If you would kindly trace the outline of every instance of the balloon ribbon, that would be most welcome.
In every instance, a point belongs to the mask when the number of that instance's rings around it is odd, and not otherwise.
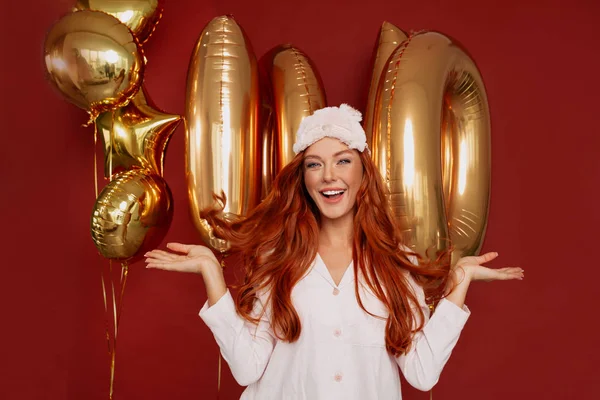
[[[114,388],[115,368],[116,350],[118,330],[123,304],[123,300],[128,273],[128,265],[125,263],[122,264],[120,280],[119,281],[120,291],[115,289],[115,281],[113,277],[112,260],[109,260],[108,273],[108,279],[110,279],[110,290],[112,306],[111,305],[112,316],[109,310],[109,302],[107,299],[107,292],[108,286],[105,280],[105,271],[101,270],[101,280],[105,312],[105,332],[107,340],[108,348],[110,374],[109,389],[109,400],[114,399]],[[110,329],[111,319],[114,330]]]

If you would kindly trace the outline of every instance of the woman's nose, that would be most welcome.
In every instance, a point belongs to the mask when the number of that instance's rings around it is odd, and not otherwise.
[[[324,166],[323,181],[326,182],[330,182],[335,181],[335,174],[334,169],[332,165],[327,164]]]

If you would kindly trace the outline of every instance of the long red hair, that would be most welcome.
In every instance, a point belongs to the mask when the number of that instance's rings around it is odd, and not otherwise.
[[[292,289],[313,264],[318,248],[319,222],[319,211],[305,188],[303,174],[303,153],[299,153],[278,175],[267,197],[245,217],[232,222],[222,218],[219,214],[223,207],[204,210],[201,214],[215,229],[217,236],[229,241],[232,250],[241,252],[245,270],[244,279],[239,288],[235,301],[238,312],[246,320],[258,323],[258,318],[251,316],[257,294],[268,291],[271,311],[271,322],[273,330],[280,339],[290,342],[297,341],[301,332],[301,322],[291,300]],[[403,251],[399,228],[395,222],[389,204],[386,187],[371,158],[366,154],[359,152],[364,171],[361,185],[357,193],[354,218],[353,257],[356,277],[362,275],[369,288],[386,307],[389,313],[385,331],[386,347],[389,353],[396,356],[406,352],[410,347],[412,335],[423,327],[423,314],[420,308],[414,308],[410,305],[418,304],[403,271],[408,270],[425,291],[427,303],[436,303],[442,296],[449,275],[448,250],[431,262],[427,261],[415,254]],[[359,295],[359,279],[355,279],[355,291],[360,307],[367,312]],[[419,266],[415,266],[407,259],[408,254],[419,257]],[[225,197],[215,197],[224,205]]]

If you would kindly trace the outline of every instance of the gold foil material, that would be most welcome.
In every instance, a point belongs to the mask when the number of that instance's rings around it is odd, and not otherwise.
[[[94,205],[91,221],[91,232],[92,238],[101,255],[106,258],[119,260],[131,264],[141,257],[148,251],[158,246],[168,231],[173,216],[173,205],[171,193],[165,181],[154,172],[136,169],[118,174],[101,192]]]
[[[272,96],[276,121],[273,127],[276,131],[275,140],[275,160],[276,166],[273,170],[276,175],[288,163],[294,158],[293,145],[296,139],[296,132],[303,118],[310,115],[327,104],[325,92],[321,79],[316,68],[310,59],[300,50],[290,45],[281,45],[270,51],[260,63],[266,66],[269,85],[272,89]]]
[[[84,10],[65,15],[50,29],[45,42],[44,58],[49,81],[63,94],[66,99],[89,112],[92,120],[100,113],[125,104],[133,97],[140,87],[143,78],[144,58],[142,50],[129,29],[113,17],[102,12]]]
[[[118,173],[133,168],[138,168],[151,170],[162,176],[163,172],[165,150],[171,136],[181,121],[182,117],[178,115],[165,114],[156,107],[143,86],[130,103],[123,107],[101,114],[96,121],[96,130],[102,139],[105,158],[105,177],[109,178]]]
[[[145,43],[152,34],[162,15],[164,7],[162,0],[78,0],[73,8],[76,10],[88,10],[101,11],[109,14],[118,19],[129,28],[138,39],[140,43]]]
[[[363,125],[367,138],[367,143],[370,149],[372,146],[373,116],[375,109],[380,107],[376,104],[377,94],[377,89],[380,83],[380,79],[384,70],[387,66],[389,57],[394,51],[407,37],[403,31],[389,22],[385,21],[382,25],[378,34],[377,45],[374,51],[374,56],[372,74],[366,108],[364,114]]]
[[[233,217],[245,214],[260,202],[261,180],[262,139],[258,129],[259,95],[257,62],[248,39],[232,17],[222,16],[214,19],[205,27],[196,44],[188,69],[185,122],[186,130],[186,169],[189,202],[192,219],[204,242],[212,248],[221,252],[227,250],[228,244],[214,236],[213,229],[199,214],[201,209],[214,206],[213,193],[226,195],[227,201],[224,211],[225,215]]]
[[[481,247],[487,225],[490,191],[491,151],[490,113],[483,81],[475,63],[459,46],[443,35],[435,32],[422,32],[410,37],[394,51],[377,92],[377,105],[373,134],[373,157],[389,188],[393,210],[404,229],[405,243],[424,256],[427,249],[444,250],[451,242],[455,249],[452,255],[452,263],[464,256],[477,254]]]

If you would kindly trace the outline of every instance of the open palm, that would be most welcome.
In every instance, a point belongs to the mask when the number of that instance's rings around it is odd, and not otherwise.
[[[479,256],[471,256],[460,258],[452,270],[457,275],[466,274],[470,279],[472,281],[484,281],[507,280],[517,279],[522,280],[524,277],[524,270],[517,267],[509,267],[494,269],[482,266],[483,264],[491,261],[498,257],[498,253],[490,252]],[[462,279],[460,275],[458,279]]]
[[[216,258],[210,249],[204,246],[175,243],[169,243],[166,247],[174,252],[169,252],[161,250],[153,250],[145,254],[147,266],[147,268],[155,268],[172,271],[195,273],[201,274],[204,269],[212,267],[219,264]]]

